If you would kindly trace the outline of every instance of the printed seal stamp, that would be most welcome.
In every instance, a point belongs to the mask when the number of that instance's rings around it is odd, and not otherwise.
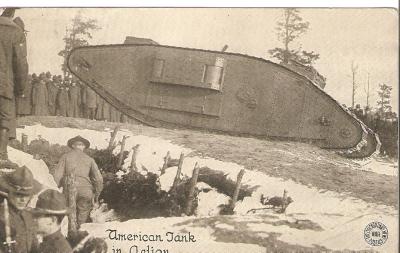
[[[379,222],[372,222],[368,224],[364,230],[364,238],[367,243],[373,246],[380,246],[384,244],[387,241],[388,237],[388,230],[386,226],[383,223]]]

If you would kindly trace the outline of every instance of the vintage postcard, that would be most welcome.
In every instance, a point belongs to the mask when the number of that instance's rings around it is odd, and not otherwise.
[[[393,8],[128,8],[18,8],[0,5],[0,252],[26,253],[31,252],[51,253],[88,252],[132,253],[313,252],[398,252],[399,207],[398,202],[398,159],[399,25],[398,10]]]

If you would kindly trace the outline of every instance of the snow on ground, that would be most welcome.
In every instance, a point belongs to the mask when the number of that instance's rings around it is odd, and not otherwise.
[[[359,169],[365,171],[369,171],[381,174],[392,176],[398,176],[398,172],[399,168],[398,167],[398,163],[395,161],[389,161],[381,159],[374,157],[372,157],[372,158],[361,161],[359,161],[355,162],[360,166],[356,166],[353,168]]]
[[[211,191],[205,192],[201,191],[198,195],[199,206],[198,207],[196,211],[196,215],[199,216],[214,216],[218,215],[220,210],[219,205],[224,204],[228,204],[230,199],[231,198],[227,196],[216,191],[216,190],[212,189]]]
[[[25,166],[29,168],[32,172],[35,179],[40,183],[46,187],[46,188],[57,189],[57,186],[55,182],[53,177],[49,173],[49,171],[47,166],[43,160],[37,160],[33,158],[33,156],[26,153],[22,151],[15,149],[11,147],[8,147],[8,153],[9,159],[20,166]]]
[[[258,186],[256,192],[250,197],[238,202],[235,211],[239,214],[245,215],[249,209],[262,207],[259,201],[261,193],[268,197],[281,196],[285,188],[294,201],[287,209],[285,214],[275,215],[281,220],[301,220],[308,219],[320,225],[324,231],[301,230],[284,225],[280,226],[265,224],[254,224],[249,227],[261,237],[268,237],[271,232],[282,234],[276,239],[292,244],[298,244],[304,246],[321,245],[330,249],[339,250],[349,249],[354,250],[370,249],[369,245],[364,241],[363,234],[364,229],[369,222],[380,221],[388,227],[389,233],[389,239],[383,246],[373,249],[385,252],[397,252],[398,222],[398,210],[392,207],[370,203],[334,192],[328,191],[323,191],[287,180],[268,176],[263,173],[255,171],[246,171],[241,184],[252,186]],[[148,170],[158,174],[164,162],[165,155],[168,150],[172,158],[178,159],[181,152],[188,154],[192,151],[174,144],[168,140],[140,135],[135,136],[127,130],[121,130],[116,139],[121,140],[124,135],[130,136],[126,143],[126,150],[131,150],[136,144],[140,144],[136,162],[138,168],[144,167]],[[27,134],[30,139],[40,136],[54,144],[66,145],[68,139],[78,135],[90,140],[93,147],[100,149],[107,147],[111,130],[99,131],[82,129],[62,128],[49,128],[39,125],[27,126],[23,129],[18,129],[19,136],[23,133]],[[215,170],[223,171],[231,180],[236,180],[237,175],[243,167],[237,164],[224,162],[214,159],[195,156],[185,158],[182,170],[183,176],[190,176],[196,163],[201,167],[205,166]],[[198,215],[214,215],[216,206],[227,202],[227,197],[212,190],[200,194]],[[143,228],[140,223],[146,223],[146,227],[154,227],[160,220],[142,220],[128,221],[125,225],[112,223],[118,226],[128,226],[131,230],[137,227]],[[168,169],[166,174],[159,178],[163,189],[169,189],[175,176],[176,167]],[[387,174],[388,169],[383,169],[380,162],[372,160],[369,166],[373,172]],[[174,218],[163,219],[166,229]],[[87,224],[88,228],[96,225],[101,231],[106,225]],[[125,168],[130,165],[130,154],[124,164]],[[357,169],[368,168],[367,164],[362,164]],[[110,227],[111,223],[107,223],[106,228]],[[117,146],[115,153],[119,152]]]
[[[156,249],[163,249],[169,252],[180,253],[187,253],[189,248],[192,253],[198,252],[199,253],[207,252],[214,253],[221,252],[244,253],[253,252],[265,253],[265,248],[253,244],[216,242],[212,234],[214,230],[204,227],[192,227],[188,228],[186,225],[180,224],[188,221],[191,217],[172,217],[170,218],[164,218],[142,219],[131,220],[124,222],[109,222],[106,227],[102,224],[89,223],[82,226],[82,229],[87,231],[91,234],[98,237],[107,238],[108,245],[113,245],[108,249],[120,249],[124,252],[137,252],[135,251],[129,251],[131,247],[135,245],[140,249],[145,249],[148,244],[155,249],[149,252],[158,252]],[[120,234],[126,234],[147,235],[151,234],[160,236],[163,242],[153,242],[123,241],[113,240],[109,238],[111,232],[106,229],[115,230]],[[167,242],[171,232],[175,235],[179,234],[183,235],[190,231],[194,238],[195,242]]]
[[[164,163],[164,158],[169,150],[172,159],[178,159],[181,153],[187,154],[191,152],[191,150],[175,145],[169,141],[158,138],[139,135],[133,135],[130,131],[122,129],[118,133],[116,137],[116,141],[120,141],[125,134],[130,137],[126,139],[125,150],[130,152],[127,158],[124,162],[124,166],[125,170],[130,165],[133,151],[132,149],[135,145],[140,144],[136,159],[136,165],[138,169],[145,167],[150,171],[158,174]],[[19,128],[17,130],[17,138],[20,139],[22,134],[26,134],[29,142],[40,137],[45,139],[52,144],[66,145],[68,140],[73,137],[79,135],[89,140],[91,144],[91,148],[103,149],[107,148],[113,130],[107,129],[100,131],[85,129],[78,129],[65,127],[63,128],[48,128],[38,124],[39,125],[27,126],[23,129]],[[114,151],[115,155],[120,152],[120,146],[117,146]]]

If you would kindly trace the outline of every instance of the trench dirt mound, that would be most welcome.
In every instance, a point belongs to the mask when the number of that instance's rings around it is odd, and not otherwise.
[[[355,169],[359,164],[352,160],[340,156],[329,150],[324,150],[309,144],[303,143],[232,136],[188,130],[175,130],[149,127],[138,124],[125,124],[74,118],[51,117],[53,116],[39,117],[19,117],[18,122],[19,126],[31,125],[39,123],[47,127],[66,127],[97,130],[102,131],[106,128],[112,129],[119,124],[122,129],[127,129],[134,134],[169,139],[174,143],[195,150],[194,154],[217,159],[226,162],[232,162],[240,165],[249,170],[261,172],[273,177],[277,177],[320,189],[339,193],[346,197],[355,197],[370,203],[383,204],[398,208],[398,177],[380,174],[372,172]]]

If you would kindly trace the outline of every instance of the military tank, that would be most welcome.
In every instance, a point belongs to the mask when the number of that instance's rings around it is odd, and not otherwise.
[[[125,44],[111,45],[100,45],[75,48],[69,55],[68,64],[70,71],[95,91],[108,102],[129,117],[153,127],[199,129],[237,135],[244,135],[311,142],[322,148],[333,149],[348,157],[355,158],[368,157],[376,151],[380,144],[378,136],[335,100],[323,91],[324,84],[317,83],[308,77],[293,69],[261,58],[235,53],[161,45],[151,40],[130,38]]]

